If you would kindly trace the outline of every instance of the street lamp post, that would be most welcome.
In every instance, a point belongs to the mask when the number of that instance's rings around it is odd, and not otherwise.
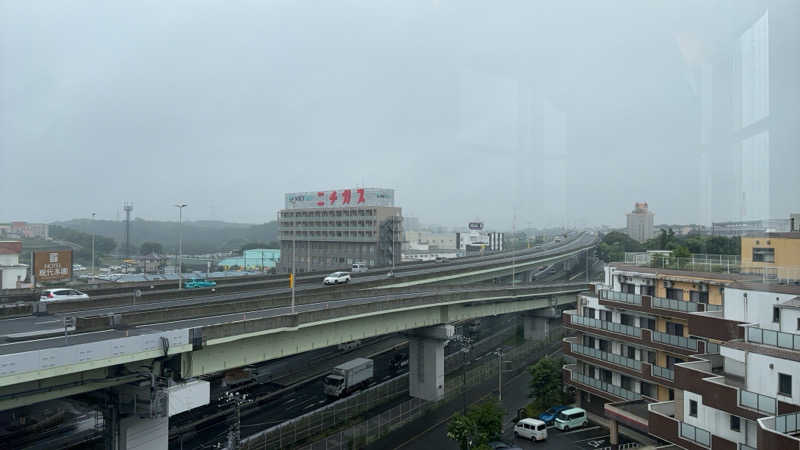
[[[95,280],[95,232],[94,225],[93,225],[96,214],[94,212],[91,214],[92,218],[92,272],[91,281],[94,282]]]
[[[182,209],[188,205],[185,203],[178,203],[173,205],[179,209],[179,239],[177,268],[178,274],[178,288],[182,290]]]

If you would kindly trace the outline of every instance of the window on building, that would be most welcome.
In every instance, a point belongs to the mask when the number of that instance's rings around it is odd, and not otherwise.
[[[775,263],[774,248],[753,248],[752,261],[755,262],[762,262]]]
[[[584,317],[595,318],[595,310],[594,308],[584,307]]]
[[[675,400],[675,391],[672,389],[668,389],[668,397],[670,401]]]
[[[632,390],[633,388],[633,380],[632,378],[625,375],[621,375],[620,379],[622,388],[628,390]]]
[[[689,415],[692,417],[697,417],[697,412],[698,406],[697,401],[693,400],[690,400],[689,409]]]
[[[627,357],[631,359],[635,359],[636,351],[637,350],[633,347],[629,346],[627,348]]]
[[[667,322],[666,326],[667,334],[668,334],[676,336],[683,336],[683,325],[678,323],[671,322]]]
[[[640,286],[640,291],[641,295],[655,296],[655,290],[654,286],[646,286],[642,285],[644,286]]]
[[[627,314],[622,313],[620,317],[620,323],[624,325],[633,326],[634,326],[635,322],[634,316]]]
[[[679,300],[683,300],[683,289],[667,288],[666,291],[666,297],[670,299]]]
[[[733,431],[739,432],[740,430],[740,419],[738,416],[732,415],[730,417],[730,429]]]
[[[800,318],[798,318],[797,321],[797,330],[800,331]]]
[[[780,321],[780,308],[778,307],[773,307],[773,322],[779,323]]]
[[[782,395],[788,396],[792,396],[792,379],[791,375],[779,373],[779,380],[778,393]]]
[[[690,301],[695,302],[707,304],[708,302],[708,292],[696,291],[690,291]]]

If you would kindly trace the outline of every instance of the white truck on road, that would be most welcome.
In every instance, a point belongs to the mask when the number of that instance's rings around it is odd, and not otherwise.
[[[335,367],[332,373],[323,379],[324,389],[325,394],[331,397],[343,397],[362,387],[366,386],[372,381],[374,374],[374,364],[373,360],[365,358],[357,358]]]

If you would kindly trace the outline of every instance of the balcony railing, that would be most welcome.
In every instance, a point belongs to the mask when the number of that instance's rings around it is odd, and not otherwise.
[[[697,344],[698,340],[693,338],[687,338],[685,337],[672,335],[665,333],[653,331],[652,334],[652,341],[676,347],[686,348],[692,350],[697,351],[698,347]]]
[[[641,337],[641,328],[621,324],[577,315],[571,315],[571,323],[582,326],[606,330],[612,332],[637,337]]]
[[[655,365],[651,365],[651,376],[663,378],[673,381],[675,376],[674,374],[674,370],[662,367]]]
[[[617,365],[639,371],[641,370],[641,361],[614,354],[578,344],[570,344],[570,348],[573,353],[577,353],[597,359],[610,362]]]
[[[696,312],[699,310],[698,303],[693,302],[656,297],[652,297],[652,303],[653,307],[678,311],[685,312]]]
[[[571,379],[577,382],[611,394],[617,397],[626,399],[627,400],[637,400],[641,398],[640,394],[606,382],[584,375],[573,372],[571,374]]]
[[[797,433],[800,429],[800,413],[791,413],[789,414],[779,415],[775,417],[775,431],[786,434],[792,434]]]
[[[626,293],[610,290],[605,289],[600,291],[600,298],[608,300],[621,302],[628,303],[636,305],[642,305],[642,299],[640,295]]]
[[[762,329],[755,326],[747,327],[746,340],[748,342],[765,345],[792,350],[800,350],[800,335],[796,334],[772,330]]]
[[[709,431],[699,428],[684,422],[680,422],[680,437],[686,439],[690,440],[698,444],[709,448],[711,444],[711,435]]]
[[[739,391],[739,405],[756,410],[767,415],[774,415],[777,410],[777,399],[772,397],[741,389]]]

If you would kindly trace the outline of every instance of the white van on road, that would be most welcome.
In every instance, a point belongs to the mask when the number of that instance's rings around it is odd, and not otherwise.
[[[351,273],[358,273],[367,272],[368,268],[366,264],[362,263],[352,263]]]
[[[526,418],[518,421],[514,428],[514,433],[515,437],[525,438],[534,441],[547,440],[547,426],[543,421],[532,418]]]

